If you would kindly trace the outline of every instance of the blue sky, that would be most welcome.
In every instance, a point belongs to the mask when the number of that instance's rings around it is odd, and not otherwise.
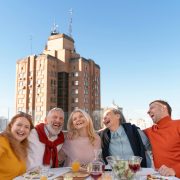
[[[92,0],[88,1],[82,0],[56,0],[52,1],[34,0],[29,1],[19,0],[14,1],[10,0],[1,0],[0,7],[0,22],[1,26],[0,31],[0,60],[1,64],[0,69],[0,97],[1,101],[0,108],[0,115],[7,116],[8,108],[11,113],[15,106],[15,69],[16,61],[31,54],[31,43],[30,38],[32,35],[32,54],[39,54],[43,51],[54,21],[59,25],[59,32],[68,34],[69,9],[73,8],[73,26],[72,34],[75,41],[76,51],[83,57],[93,59],[101,68],[101,99],[102,107],[110,106],[113,100],[122,107],[127,118],[149,118],[146,114],[149,102],[158,99],[163,99],[168,101],[171,105],[173,109],[173,117],[176,118],[180,117],[180,54],[180,0],[139,0]]]

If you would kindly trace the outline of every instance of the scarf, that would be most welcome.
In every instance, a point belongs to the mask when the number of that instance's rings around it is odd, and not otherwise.
[[[38,124],[35,128],[38,134],[40,142],[43,142],[41,143],[45,144],[45,149],[43,159],[43,164],[47,164],[48,166],[50,163],[51,158],[52,160],[52,167],[55,168],[53,167],[58,167],[58,156],[57,147],[58,145],[63,143],[64,141],[64,136],[62,132],[59,133],[57,139],[53,141],[50,141],[47,136],[44,129],[45,124],[43,123],[39,123],[41,124]]]

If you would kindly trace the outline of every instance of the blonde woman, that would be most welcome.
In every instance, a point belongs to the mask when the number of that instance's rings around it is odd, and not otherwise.
[[[101,142],[100,138],[95,132],[93,125],[92,120],[88,114],[84,111],[80,109],[75,109],[70,115],[68,122],[68,131],[73,133],[72,138],[71,140],[67,139],[66,139],[62,149],[66,155],[67,157],[64,166],[70,166],[73,161],[77,160],[82,164],[87,164],[93,160],[94,158],[94,149],[99,149],[101,146]]]
[[[26,162],[27,156],[28,142],[27,138],[31,130],[34,126],[33,127],[31,116],[27,114],[23,113],[19,113],[12,118],[5,131],[3,131],[0,135],[0,179],[3,180],[11,180],[17,176],[21,175],[26,172]]]

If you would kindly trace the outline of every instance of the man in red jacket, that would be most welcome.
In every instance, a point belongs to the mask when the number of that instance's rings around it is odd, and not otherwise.
[[[172,120],[171,117],[171,112],[172,110],[170,106],[166,101],[160,100],[155,100],[149,104],[149,109],[148,113],[152,120],[153,120],[154,124],[153,126],[144,130],[145,133],[148,137],[150,141],[152,148],[153,157],[154,163],[155,168],[157,168],[160,174],[166,176],[176,176],[180,178],[180,120]]]
[[[37,124],[34,129],[32,129],[30,134],[28,138],[29,142],[29,149],[28,154],[27,169],[29,170],[36,167],[44,165],[49,165],[54,168],[54,167],[58,167],[58,153],[60,150],[63,144],[64,140],[64,135],[62,131],[62,129],[64,122],[64,113],[62,109],[60,108],[52,108],[48,113],[45,119],[44,123]]]

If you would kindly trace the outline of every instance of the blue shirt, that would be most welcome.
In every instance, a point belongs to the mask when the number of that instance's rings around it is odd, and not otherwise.
[[[134,153],[131,147],[129,140],[123,127],[124,126],[119,126],[119,127],[115,132],[111,132],[111,138],[109,146],[109,151],[110,155],[115,156],[119,156],[126,160],[128,160],[130,156],[133,156],[134,154]],[[138,131],[144,144],[146,149],[151,149],[149,141],[145,134],[139,128]],[[147,164],[148,168],[149,167],[151,166],[151,162],[150,158],[148,154],[146,154]]]
[[[111,140],[109,145],[109,149],[110,155],[115,156],[119,155],[121,157],[126,160],[128,160],[129,157],[133,155],[134,155],[134,154],[131,147],[129,140],[125,132],[123,127],[121,125],[115,132],[111,132]]]

